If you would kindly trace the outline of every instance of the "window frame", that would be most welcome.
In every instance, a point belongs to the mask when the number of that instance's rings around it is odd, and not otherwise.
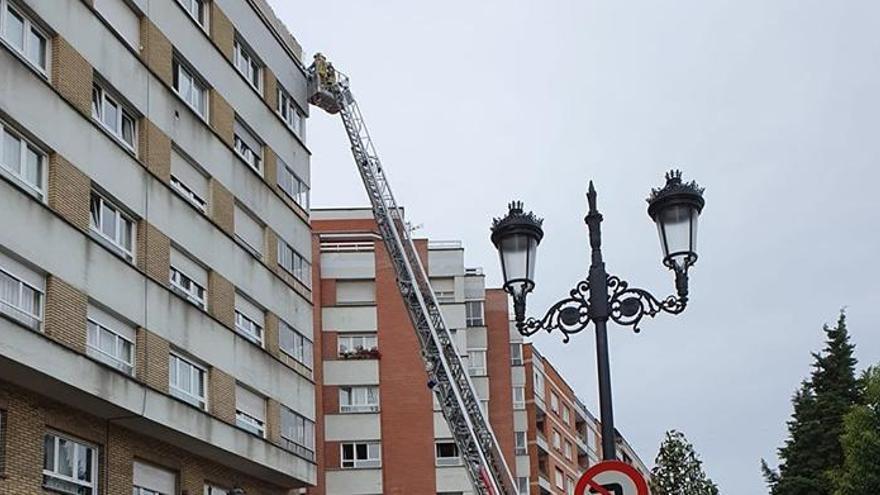
[[[46,177],[48,169],[48,154],[20,132],[0,119],[0,168],[16,182],[26,188],[42,202],[46,202]],[[6,135],[8,134],[19,141],[19,158],[18,162],[19,172],[10,169],[4,161],[5,157]],[[32,184],[25,176],[24,172],[27,166],[28,150],[39,158],[37,175],[39,184]]]
[[[347,352],[355,352],[359,350],[359,348],[367,351],[378,350],[378,337],[377,333],[352,333],[350,334],[347,333],[343,334],[338,334],[337,339],[337,350],[338,356],[342,356]],[[343,339],[362,339],[366,343],[367,339],[374,341],[376,344],[369,348],[365,345],[359,346],[353,345],[347,351],[343,349]]]
[[[510,342],[511,366],[520,366],[524,365],[523,344],[519,342],[511,343]],[[516,353],[513,349],[517,349]]]
[[[307,288],[311,288],[311,272],[312,266],[310,262],[295,249],[284,240],[279,238],[277,245],[277,263],[281,268],[294,277],[299,282],[306,286]],[[290,260],[290,267],[284,261],[289,258]]]
[[[233,53],[233,64],[237,72],[242,76],[249,86],[262,95],[264,83],[263,76],[265,64],[259,58],[254,50],[237,35],[234,40]],[[248,66],[246,70],[240,65],[245,62]]]
[[[181,180],[172,174],[170,178],[170,182],[173,188],[184,197],[184,198],[201,212],[207,214],[207,202],[197,194]]]
[[[4,44],[20,58],[47,80],[50,78],[52,57],[51,56],[51,37],[43,27],[32,19],[30,15],[15,2],[8,0],[0,0],[0,41]],[[22,31],[23,37],[21,50],[7,38],[7,17],[12,10],[22,21]],[[45,60],[45,68],[31,59],[30,53],[31,34],[35,34],[44,40],[42,56]]]
[[[209,9],[208,2],[204,0],[177,0],[177,2],[189,16],[193,20],[207,33],[210,28],[210,16],[208,12]],[[200,14],[194,12],[190,9],[194,6],[200,11]],[[189,7],[183,3],[186,2],[190,4]]]
[[[512,386],[512,406],[514,410],[521,410],[525,409],[526,399],[526,386]],[[517,395],[521,395],[521,401],[520,399]]]
[[[173,351],[169,353],[169,391],[171,395],[180,399],[187,403],[204,410],[208,410],[208,372],[207,367],[200,365],[193,360],[179,353]],[[195,395],[181,388],[174,383],[174,376],[180,376],[180,370],[175,366],[176,370],[173,374],[172,370],[176,360],[187,365],[198,372],[194,374],[190,372],[191,385],[195,385],[194,378],[199,377],[199,384],[202,394],[201,396]]]
[[[234,133],[233,147],[237,156],[242,160],[253,170],[262,176],[263,172],[263,164],[262,151],[251,150],[247,143],[236,133]]]
[[[54,431],[47,431],[43,436],[43,461],[41,486],[51,491],[60,491],[47,485],[47,478],[51,478],[91,490],[91,495],[97,495],[100,486],[99,481],[100,470],[99,465],[98,446]],[[86,453],[91,459],[91,482],[85,482],[77,478],[79,476],[67,475],[60,472],[59,463],[61,450],[60,446],[61,440],[73,444],[73,454],[70,465],[72,473],[79,464],[80,448],[87,449]],[[51,438],[53,446],[52,451],[52,465],[51,469],[45,465],[49,461],[46,448]]]
[[[338,386],[339,400],[339,414],[366,413],[376,413],[380,412],[380,388],[376,385],[356,385],[352,386]],[[375,403],[369,402],[371,395],[369,390],[374,390],[372,397],[375,398]],[[347,401],[343,401],[344,397],[347,397]],[[363,401],[357,400],[362,398]],[[364,394],[360,394],[361,390]]]
[[[305,125],[306,117],[305,112],[301,111],[299,106],[286,89],[279,83],[277,90],[277,103],[276,112],[286,124],[286,125],[301,141],[305,141]]]
[[[175,54],[173,58],[173,86],[175,94],[204,122],[209,122],[209,93],[210,87],[204,79],[187,63],[182,60],[179,55]],[[189,98],[181,92],[180,83],[184,75],[189,82],[190,93]],[[203,111],[199,111],[198,106],[195,102],[191,101],[197,87],[200,92],[200,98]]]
[[[258,346],[263,347],[265,331],[264,327],[258,324],[258,323],[238,309],[235,309],[235,328],[237,332]],[[250,331],[246,328],[245,328],[239,324],[244,321],[248,322],[257,331]]]
[[[137,222],[116,203],[97,191],[92,190],[90,197],[90,230],[96,234],[103,240],[109,243],[113,249],[120,251],[129,262],[134,262],[134,253],[136,252],[137,226]],[[131,247],[127,248],[117,239],[112,238],[102,230],[104,222],[104,211],[105,207],[110,210],[116,215],[115,228],[118,238],[124,234],[125,221],[129,223],[129,243]],[[96,223],[95,219],[95,212],[93,209],[96,199],[98,202],[98,219]]]
[[[526,431],[514,431],[514,447],[515,455],[519,456],[528,455],[528,440]],[[520,446],[520,437],[522,441]]]
[[[485,300],[471,300],[465,301],[466,327],[481,327],[485,326]],[[472,304],[479,304],[479,316],[470,315]]]
[[[340,469],[380,469],[382,465],[381,441],[356,441],[354,442],[344,442],[340,443]],[[357,449],[358,446],[365,446],[366,457],[359,459]],[[352,455],[350,459],[347,459],[345,454],[346,446],[350,446]],[[375,447],[374,452],[378,457],[371,457],[371,447]]]
[[[236,425],[245,430],[262,438],[266,438],[266,431],[265,422],[258,419],[243,411],[236,408]]]
[[[203,310],[207,310],[207,289],[197,282],[189,275],[181,269],[169,264],[169,283],[173,291],[184,297],[188,301]],[[195,293],[184,286],[184,282],[187,282],[195,289]]]
[[[306,210],[310,209],[310,188],[293,170],[290,166],[286,163],[279,159],[278,161],[280,165],[279,170],[277,181],[279,188],[295,203]],[[290,181],[290,190],[283,184],[288,180]],[[282,177],[290,177],[283,180]],[[296,187],[297,191],[292,190]]]
[[[87,348],[92,350],[112,361],[112,363],[104,363],[112,366],[129,375],[134,375],[134,365],[135,347],[136,343],[125,337],[115,330],[100,322],[93,318],[87,318],[87,337],[86,344]],[[100,330],[105,330],[113,335],[114,339],[114,349],[119,350],[120,345],[120,341],[129,344],[128,360],[127,362],[117,356],[108,354],[100,347],[100,336],[104,334]],[[93,345],[92,340],[92,324],[97,328],[96,340],[98,340],[97,345]]]
[[[0,299],[0,307],[4,307],[8,306],[18,313],[26,315],[34,321],[26,322],[14,315],[4,310],[0,310],[5,315],[23,324],[36,331],[40,331],[43,320],[43,314],[45,307],[45,291],[27,282],[10,270],[0,265],[0,273],[4,274],[18,283],[18,305],[14,305]],[[31,290],[37,298],[38,314],[34,314],[29,312],[20,306],[24,296],[23,291],[25,287]]]
[[[314,461],[316,449],[316,423],[290,408],[282,404],[281,407],[281,438],[285,443],[286,450]],[[295,420],[294,429],[295,427],[294,436],[299,433],[302,433],[302,439],[292,438],[285,436],[284,418],[286,413]],[[310,441],[311,445],[307,445]],[[301,431],[298,429],[302,427]]]
[[[136,156],[138,139],[138,118],[127,103],[97,80],[93,83],[92,92],[92,118],[118,142],[126,149]],[[116,122],[111,127],[105,120],[106,104],[116,106],[117,114]],[[131,143],[124,138],[125,118],[131,122]]]
[[[461,456],[458,446],[454,440],[437,440],[434,442],[435,450],[435,467],[443,467],[460,466],[464,464],[463,458]],[[445,455],[441,457],[441,446],[446,447],[451,444],[455,453],[455,456],[447,456]]]
[[[467,350],[468,354],[468,372],[470,376],[488,376],[487,349],[483,348],[472,348]],[[482,355],[482,365],[479,367],[474,366],[474,359],[472,355]]]
[[[314,364],[314,342],[309,338],[300,332],[293,326],[283,320],[279,319],[279,349],[298,363],[304,366],[309,370],[313,370]],[[282,343],[282,332],[286,331],[285,328],[293,334],[293,348],[288,351]],[[297,344],[302,346],[297,350]]]

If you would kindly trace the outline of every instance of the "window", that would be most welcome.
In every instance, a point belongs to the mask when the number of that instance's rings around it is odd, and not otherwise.
[[[305,140],[305,116],[288,92],[279,84],[278,91],[278,106],[277,110],[282,119],[287,125],[301,140]]]
[[[353,443],[341,443],[341,468],[377,468],[381,467],[381,448],[379,442],[357,442]]]
[[[564,443],[564,448],[563,452],[566,459],[574,460],[572,457],[572,451],[573,453],[572,444],[570,441],[566,440]]]
[[[247,298],[237,293],[235,301],[235,325],[236,329],[241,335],[250,340],[259,346],[263,346],[263,334],[265,318],[265,311]]]
[[[127,109],[113,96],[109,95],[105,89],[96,84],[93,88],[92,95],[92,113],[94,118],[126,147],[131,151],[135,151],[136,133],[136,119],[131,111]]]
[[[557,414],[559,414],[559,399],[557,395],[553,392],[551,392],[551,410]]]
[[[258,60],[250,48],[245,46],[238,38],[234,43],[234,65],[238,71],[253,88],[259,92],[262,92],[262,65]]]
[[[169,386],[171,394],[181,399],[202,409],[206,409],[206,369],[179,355],[171,353],[169,361]]]
[[[175,190],[196,207],[200,212],[205,213],[207,204],[206,199],[208,196],[208,179],[203,172],[199,169],[186,158],[176,149],[172,149],[171,158],[171,176],[170,181]]]
[[[435,443],[436,465],[439,466],[457,466],[462,464],[463,462],[459,454],[458,447],[454,441],[443,441]]]
[[[375,280],[336,280],[336,305],[343,305],[375,304],[376,300],[375,289]]]
[[[45,283],[44,277],[18,262],[0,253],[0,312],[9,317],[34,330],[39,330],[41,325]]]
[[[0,36],[8,45],[41,73],[48,78],[48,52],[47,48],[49,36],[32,22],[30,18],[8,0],[0,0]]]
[[[51,433],[47,433],[44,438],[43,481],[43,486],[48,489],[59,492],[80,495],[89,495],[98,493],[98,463],[97,448],[90,445]]]
[[[175,495],[177,492],[177,478],[175,472],[136,460],[133,463],[133,495]]]
[[[553,430],[552,437],[552,443],[554,448],[558,450],[561,450],[561,437],[559,432],[555,430]]]
[[[451,278],[433,278],[429,280],[438,302],[443,303],[455,302],[455,294],[454,279],[450,277]]]
[[[27,141],[20,135],[0,121],[0,169],[10,175],[15,182],[23,186],[41,200],[44,196],[44,174],[46,159],[45,154],[34,145]]]
[[[282,160],[278,157],[278,185],[293,201],[303,208],[309,210],[309,196],[310,192],[308,185],[298,177],[290,167]]]
[[[178,2],[197,23],[204,29],[208,29],[208,20],[206,0],[178,0]]]
[[[468,363],[469,371],[471,376],[484,376],[487,374],[486,363],[486,349],[480,350],[468,350]]]
[[[315,424],[311,421],[282,405],[281,408],[281,435],[285,448],[296,454],[309,460],[314,460],[315,442]]]
[[[364,351],[373,351],[378,349],[377,342],[377,334],[338,334],[337,342],[339,355],[344,355]]]
[[[339,387],[339,413],[345,413],[379,412],[379,386],[352,386],[350,387]]]
[[[265,398],[236,383],[236,424],[240,427],[252,433],[261,437],[265,437],[266,405],[266,400]]]
[[[529,477],[517,477],[517,485],[518,493],[525,495],[529,493]]]
[[[302,365],[311,370],[313,366],[313,342],[300,333],[284,321],[279,321],[280,343],[280,349]]]
[[[134,370],[134,353],[136,337],[136,329],[104,311],[90,304],[88,308],[87,333],[87,354],[128,374],[132,374]]]
[[[278,241],[278,264],[300,282],[309,287],[311,286],[311,265],[305,258],[284,241],[280,239]]]
[[[544,380],[544,375],[539,371],[536,368],[533,375],[534,379],[534,391],[535,395],[543,400],[545,391]]]
[[[124,213],[115,205],[105,198],[93,192],[91,196],[90,213],[90,222],[91,230],[100,236],[99,238],[121,253],[129,261],[133,261],[133,248],[135,233],[134,221]]]
[[[243,160],[254,170],[262,176],[262,142],[256,136],[237,120],[234,122],[234,148],[239,157]]]
[[[564,405],[562,407],[562,419],[564,424],[568,425],[570,422],[570,411],[568,407]]]
[[[124,40],[133,48],[138,49],[140,40],[140,19],[138,14],[134,12],[125,0],[94,0],[94,7],[99,13]]]
[[[513,408],[518,410],[525,409],[525,387],[521,386],[513,386]]]
[[[468,327],[477,327],[484,326],[484,301],[468,301],[465,303],[466,315],[466,323]]]
[[[575,480],[571,477],[567,477],[566,494],[567,495],[574,495],[575,485],[576,487]]]
[[[527,455],[527,436],[526,432],[522,431],[515,431],[515,455]]]
[[[170,255],[170,285],[172,290],[200,308],[206,310],[206,290],[208,275],[207,270],[187,256],[172,247]]]
[[[235,237],[244,244],[247,249],[253,254],[260,256],[263,250],[264,228],[256,218],[243,209],[238,204],[234,204],[234,221]]]
[[[564,474],[562,470],[558,468],[555,468],[555,481],[556,487],[560,489],[564,489],[565,485],[565,478]]]
[[[203,120],[207,120],[208,116],[207,109],[208,109],[207,102],[208,97],[207,86],[202,79],[196,76],[194,71],[179,61],[174,59],[173,82],[175,90],[188,106],[196,112]]]
[[[587,446],[590,451],[596,451],[597,449],[598,437],[595,431],[591,428],[587,426],[586,442]]]
[[[511,363],[512,366],[516,366],[523,365],[523,350],[522,343],[510,343]]]

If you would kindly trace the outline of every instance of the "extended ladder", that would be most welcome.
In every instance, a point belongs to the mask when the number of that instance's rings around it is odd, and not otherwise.
[[[403,212],[396,202],[358,106],[350,90],[348,78],[337,72],[319,54],[310,69],[310,102],[332,114],[339,113],[342,118],[356,164],[371,202],[376,221],[395,270],[400,291],[417,334],[427,371],[445,418],[453,435],[477,495],[516,495],[517,489],[510,471],[505,462],[497,440],[482,409],[467,370],[463,365],[445,322],[421,260],[415,248],[408,225],[404,221]]]

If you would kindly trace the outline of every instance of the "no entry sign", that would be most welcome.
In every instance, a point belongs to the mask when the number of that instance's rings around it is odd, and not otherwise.
[[[645,480],[637,470],[630,465],[620,461],[604,461],[593,466],[586,471],[579,480],[575,488],[575,495],[649,495],[648,486]]]

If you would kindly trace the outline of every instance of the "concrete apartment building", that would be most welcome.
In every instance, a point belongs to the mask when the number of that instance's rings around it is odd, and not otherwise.
[[[526,378],[521,390],[518,383],[514,385],[514,401],[518,405],[524,402],[527,419],[526,429],[516,428],[516,464],[518,473],[528,473],[527,481],[520,479],[520,487],[528,484],[529,490],[520,492],[532,495],[572,495],[577,481],[586,469],[599,462],[602,457],[600,423],[583,404],[553,365],[531,344],[523,344],[521,354]],[[634,466],[647,478],[649,471],[626,440],[618,433],[618,458]],[[511,335],[518,335],[515,329],[511,328]]]
[[[322,392],[317,402],[323,421],[319,420],[319,474],[317,494],[379,494],[394,495],[473,494],[472,486],[440,408],[427,385],[418,342],[396,283],[395,274],[370,209],[314,210],[313,214],[314,252],[320,252],[315,271],[316,345],[320,341],[320,355],[315,365],[322,370]],[[506,294],[498,290],[486,290],[482,271],[464,267],[464,250],[460,243],[417,240],[415,244],[425,265],[450,329],[455,329],[456,346],[468,366],[475,387],[507,459],[513,459],[514,448],[511,361]]]
[[[0,493],[18,495],[51,492],[86,494],[226,494],[239,487],[249,494],[283,494],[317,483],[311,275],[312,242],[308,206],[309,152],[305,143],[306,79],[299,46],[262,0],[0,0],[0,247]]]

